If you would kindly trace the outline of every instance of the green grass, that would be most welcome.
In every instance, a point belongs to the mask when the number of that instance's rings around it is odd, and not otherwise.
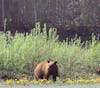
[[[20,33],[16,33],[14,37],[10,36],[10,32],[6,33],[0,32],[0,74],[3,75],[5,74],[10,75],[19,75],[23,73],[25,73],[32,76],[34,68],[38,62],[50,59],[59,61],[58,62],[59,68],[61,77],[68,77],[72,78],[77,77],[86,77],[84,78],[90,77],[94,77],[94,73],[96,69],[100,68],[100,42],[98,42],[95,40],[95,36],[93,36],[92,42],[87,42],[83,49],[82,46],[81,40],[76,38],[74,39],[69,43],[68,42],[66,38],[66,41],[61,42],[58,40],[58,36],[55,28],[50,28],[49,33],[49,34],[47,37],[46,30],[46,25],[44,24],[43,32],[41,34],[40,29],[41,31],[40,24],[38,23],[36,23],[36,27],[34,28],[33,29],[30,34],[25,34],[27,35]]]

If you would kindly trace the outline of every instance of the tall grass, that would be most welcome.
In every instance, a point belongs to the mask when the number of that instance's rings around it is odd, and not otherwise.
[[[100,64],[100,42],[98,42],[95,40],[95,36],[93,36],[92,43],[90,42],[88,42],[88,46],[87,44],[84,48],[80,47],[82,46],[81,40],[76,38],[69,43],[66,41],[61,42],[58,40],[58,36],[55,28],[50,28],[49,30],[49,34],[48,36],[46,31],[47,29],[45,24],[42,32],[40,32],[41,28],[39,23],[36,23],[35,29],[34,27],[31,32],[32,33],[27,34],[17,33],[12,37],[8,31],[8,33],[4,33],[0,32],[0,72],[1,76],[3,74],[12,75],[17,74],[15,75],[26,73],[24,74],[32,75],[33,73],[34,68],[38,62],[45,60],[50,60],[48,59],[56,60],[58,61],[59,69],[59,70],[61,77],[70,77],[74,78],[79,77],[93,77],[94,75],[95,70],[100,67],[99,62]]]

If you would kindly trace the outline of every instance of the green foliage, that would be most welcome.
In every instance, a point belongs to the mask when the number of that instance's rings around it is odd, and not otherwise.
[[[93,38],[92,43],[88,42],[88,46],[87,44],[84,48],[80,47],[82,46],[81,40],[76,38],[74,39],[69,43],[67,41],[63,41],[63,42],[58,41],[58,36],[55,28],[50,28],[49,31],[49,35],[47,35],[46,28],[46,24],[44,24],[44,27],[42,32],[40,32],[41,28],[40,27],[40,23],[36,23],[35,29],[34,27],[31,32],[31,33],[25,35],[25,34],[20,33],[16,33],[14,37],[11,37],[9,34],[0,32],[0,70],[1,72],[4,71],[8,74],[8,73],[12,73],[12,72],[16,74],[22,73],[26,73],[27,74],[32,75],[33,73],[34,68],[38,62],[45,60],[49,60],[49,59],[53,60],[57,60],[58,62],[60,73],[63,78],[63,76],[72,77],[77,77],[81,76],[86,77],[92,76],[92,75],[95,70],[96,69],[100,67],[99,65],[100,61],[100,43],[95,40],[95,36],[93,36]]]

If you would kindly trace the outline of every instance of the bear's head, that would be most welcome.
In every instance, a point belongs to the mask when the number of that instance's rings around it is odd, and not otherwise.
[[[50,60],[47,61],[49,66],[52,66],[57,64],[57,61],[48,61]]]
[[[57,76],[58,76],[58,70],[57,61],[48,61],[48,67],[49,73],[54,75]]]

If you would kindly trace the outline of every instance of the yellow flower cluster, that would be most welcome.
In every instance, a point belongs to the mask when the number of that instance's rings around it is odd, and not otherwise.
[[[12,80],[6,80],[5,83],[8,84],[13,84],[15,82]]]
[[[75,80],[68,78],[64,80],[64,83],[72,84],[73,83],[100,83],[100,78],[94,78],[88,79],[80,78]]]
[[[50,80],[43,79],[39,80],[38,81],[36,80],[32,80],[31,83],[34,84],[43,84],[43,83],[47,84],[51,84],[53,82]]]
[[[6,79],[5,84],[51,84],[54,83],[50,80],[43,79],[36,81],[38,80],[31,80],[31,81],[26,78],[22,78],[24,79],[16,80],[7,80]],[[95,78],[87,79],[81,78],[77,79],[73,79],[67,78],[63,81],[59,78],[57,78],[57,83],[61,83],[64,82],[62,83],[67,84],[80,83],[100,83],[100,78]]]
[[[25,84],[29,83],[29,80],[27,78],[23,78],[23,79],[16,80],[15,83],[20,84]]]
[[[6,79],[5,84],[44,84],[42,83],[47,84],[49,84],[54,83],[50,80],[43,79],[36,81],[38,80],[31,80],[31,81],[26,78],[21,78],[23,79],[15,80],[7,80]]]

